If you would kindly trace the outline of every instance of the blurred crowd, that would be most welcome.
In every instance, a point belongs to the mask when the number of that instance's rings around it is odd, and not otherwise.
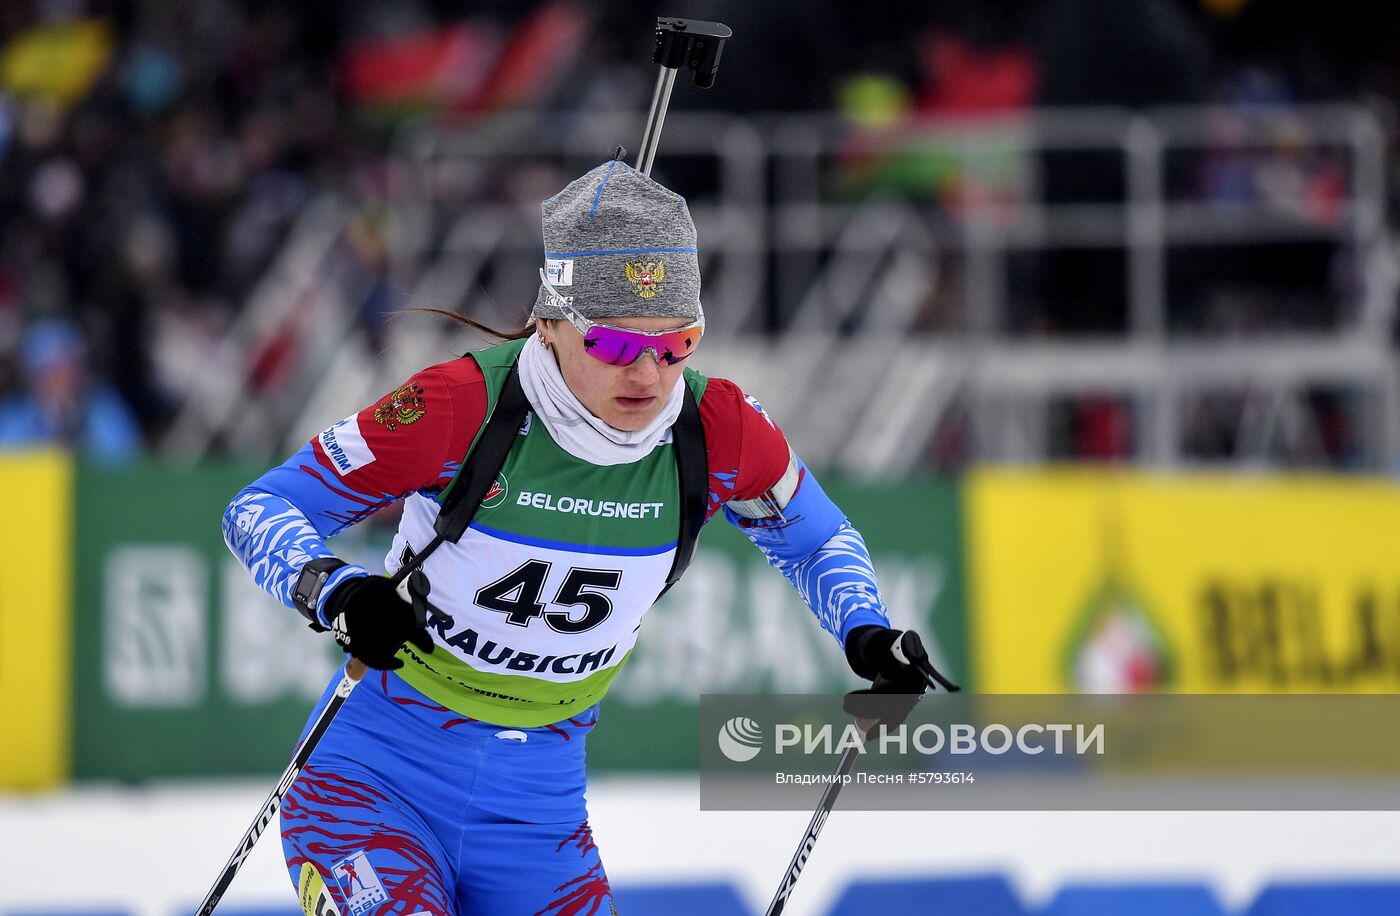
[[[762,53],[728,54],[707,105],[734,113],[838,110],[851,126],[853,154],[835,165],[836,185],[847,194],[900,193],[954,215],[970,191],[969,177],[932,161],[914,170],[880,167],[859,156],[860,132],[920,117],[999,115],[1043,105],[1150,105],[1213,102],[1240,109],[1343,99],[1389,104],[1400,92],[1400,69],[1384,39],[1400,16],[1390,7],[1338,1],[1323,10],[1301,0],[956,0],[887,3],[619,2],[405,0],[387,5],[361,0],[10,0],[0,5],[0,448],[55,442],[105,460],[128,460],[158,447],[177,410],[278,253],[298,214],[320,190],[345,190],[363,207],[347,244],[360,273],[358,313],[370,324],[404,304],[383,269],[385,242],[374,215],[393,193],[393,129],[410,116],[486,119],[497,111],[643,110],[654,74],[638,54],[658,13],[718,19],[761,41]],[[1243,254],[1224,275],[1184,257],[1172,273],[1175,327],[1205,332],[1257,326],[1328,327],[1347,276],[1335,244],[1269,245]],[[1009,333],[1123,333],[1126,323],[1122,254],[1080,251],[1043,254],[1014,269]],[[1221,200],[1273,199],[1325,224],[1345,192],[1340,162],[1324,157],[1261,160],[1225,142],[1174,177],[1170,192]],[[1121,176],[1082,157],[1045,161],[1047,199],[1091,200],[1121,195]],[[1092,457],[1122,449],[1111,405],[1093,404],[1065,422],[1070,452]],[[1201,286],[1205,274],[1237,291],[1224,299]],[[785,316],[775,308],[769,329],[780,329]]]
[[[108,459],[132,458],[158,437],[192,378],[277,248],[281,234],[317,182],[342,182],[360,154],[351,122],[344,117],[329,74],[335,45],[317,22],[334,23],[334,3],[306,4],[303,14],[236,3],[18,3],[5,3],[0,14],[4,92],[0,100],[0,444],[58,441]]]

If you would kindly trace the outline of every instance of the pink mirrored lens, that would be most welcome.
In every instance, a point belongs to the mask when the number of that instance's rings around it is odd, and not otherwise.
[[[661,335],[647,335],[596,325],[591,327],[585,337],[584,344],[586,352],[598,359],[609,364],[623,366],[632,364],[648,348],[655,348],[660,363],[674,364],[687,357],[693,351],[701,336],[701,327],[692,327]]]

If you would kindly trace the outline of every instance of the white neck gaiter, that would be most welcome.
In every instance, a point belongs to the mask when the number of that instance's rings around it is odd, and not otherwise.
[[[660,412],[645,428],[635,431],[618,430],[593,415],[578,399],[567,385],[553,353],[541,345],[537,335],[532,335],[526,342],[518,361],[519,376],[524,393],[554,441],[571,455],[595,465],[608,466],[633,463],[645,457],[656,447],[669,439],[670,428],[678,418],[683,401],[685,380],[678,379]]]

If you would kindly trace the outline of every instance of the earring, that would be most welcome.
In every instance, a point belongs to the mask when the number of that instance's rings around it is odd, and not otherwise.
[[[549,349],[549,345],[543,337],[539,337],[538,340],[541,347],[547,350]]]

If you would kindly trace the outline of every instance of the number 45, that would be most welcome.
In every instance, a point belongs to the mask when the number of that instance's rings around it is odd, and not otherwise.
[[[620,583],[622,571],[570,568],[551,605],[582,606],[586,609],[581,618],[575,619],[572,611],[547,611],[540,599],[552,563],[532,559],[504,577],[478,590],[474,597],[475,603],[484,608],[506,614],[507,623],[521,627],[528,626],[534,618],[542,617],[548,626],[558,632],[572,634],[585,632],[604,622],[612,613],[612,601],[608,596],[588,589],[616,590]]]

